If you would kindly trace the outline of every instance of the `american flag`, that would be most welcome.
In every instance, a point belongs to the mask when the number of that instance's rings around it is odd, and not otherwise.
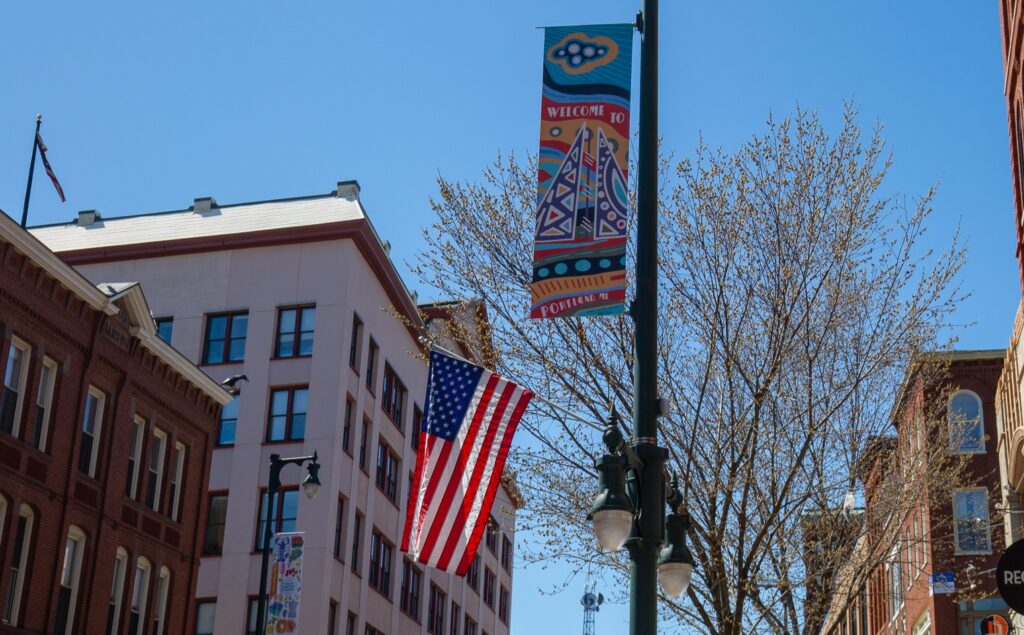
[[[506,380],[497,374],[435,349],[430,355],[428,387],[416,466],[411,488],[401,549],[417,561],[461,576],[469,569],[489,517],[506,458],[516,427],[533,395],[531,391]]]
[[[62,202],[65,202],[65,195],[62,187],[56,177],[46,155],[47,149],[40,134],[37,131],[36,140],[45,170],[52,182]]]

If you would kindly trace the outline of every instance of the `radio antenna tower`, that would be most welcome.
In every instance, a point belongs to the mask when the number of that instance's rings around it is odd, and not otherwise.
[[[595,626],[595,615],[599,610],[600,606],[604,601],[603,595],[599,593],[595,594],[591,591],[586,591],[580,600],[584,610],[584,616],[583,635],[596,635]]]

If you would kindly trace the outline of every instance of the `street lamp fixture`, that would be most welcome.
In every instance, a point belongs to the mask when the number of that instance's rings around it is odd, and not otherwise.
[[[273,510],[276,496],[281,485],[280,472],[283,467],[290,464],[305,465],[307,470],[307,475],[302,483],[302,490],[308,500],[312,501],[317,495],[321,486],[318,474],[320,469],[317,452],[315,450],[313,455],[296,457],[282,458],[277,454],[270,454],[270,466],[262,543],[262,558],[255,633],[264,633],[266,628],[267,581],[269,564],[270,546],[274,516]]]
[[[626,444],[618,425],[618,415],[613,412],[603,433],[603,439],[608,451],[594,463],[599,475],[599,489],[588,517],[593,523],[593,530],[601,547],[609,551],[619,551],[630,539],[639,542],[639,518],[642,512],[641,505],[628,494],[625,486],[627,470],[631,472],[630,481],[635,484],[644,481],[645,462]],[[665,501],[671,510],[665,521],[664,540],[658,553],[657,564],[658,577],[663,591],[668,596],[678,598],[685,594],[690,584],[695,562],[686,544],[686,535],[691,525],[690,515],[684,510],[677,482],[675,480]]]

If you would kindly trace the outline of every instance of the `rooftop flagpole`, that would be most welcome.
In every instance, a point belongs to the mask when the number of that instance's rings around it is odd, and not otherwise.
[[[22,215],[21,222],[21,227],[26,227],[29,204],[34,172],[34,168],[38,146],[39,133],[41,122],[41,114],[37,114],[35,130],[33,137],[33,145],[27,183]]]

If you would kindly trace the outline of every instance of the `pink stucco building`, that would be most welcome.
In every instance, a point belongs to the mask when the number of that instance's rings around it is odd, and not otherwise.
[[[34,228],[31,233],[92,281],[141,281],[162,336],[216,380],[244,374],[238,399],[224,409],[213,455],[206,510],[203,555],[198,582],[195,632],[240,635],[251,632],[260,568],[258,534],[270,453],[291,456],[319,453],[323,487],[316,500],[306,501],[297,488],[306,473],[293,465],[282,472],[283,493],[275,503],[274,527],[307,533],[299,632],[350,635],[429,633],[437,635],[497,635],[509,632],[515,516],[519,496],[511,483],[501,489],[493,511],[494,525],[482,545],[476,570],[464,579],[411,565],[398,552],[426,380],[426,366],[417,356],[417,336],[425,330],[415,305],[359,201],[359,185],[349,180],[329,194],[224,206],[206,197],[179,211],[110,218],[86,211],[71,223]]]

